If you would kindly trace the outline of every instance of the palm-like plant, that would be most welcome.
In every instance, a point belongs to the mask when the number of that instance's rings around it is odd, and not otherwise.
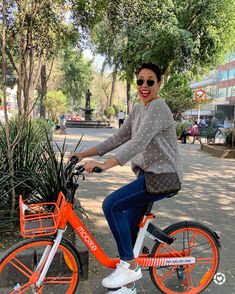
[[[19,195],[23,195],[24,199],[30,198],[39,201],[56,201],[59,190],[66,193],[66,187],[63,172],[63,165],[65,157],[66,147],[66,139],[60,149],[57,144],[52,142],[52,129],[45,121],[37,120],[32,120],[27,122],[26,122],[21,132],[20,138],[14,149],[13,155],[14,171],[14,176],[13,181],[16,194],[16,207],[15,216],[11,221],[18,220],[18,205]],[[9,166],[6,154],[7,154],[7,149],[5,128],[3,124],[0,124],[0,223],[5,224],[8,222],[10,217],[9,211],[11,206],[11,191],[9,170]],[[15,119],[11,120],[9,125],[10,133],[10,138],[13,142],[20,126]],[[78,143],[75,149],[76,150],[80,144],[81,138]]]

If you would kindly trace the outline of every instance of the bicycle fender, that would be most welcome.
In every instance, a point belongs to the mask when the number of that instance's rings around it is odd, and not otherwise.
[[[84,277],[83,263],[82,263],[80,254],[77,249],[73,244],[72,242],[65,238],[64,239],[63,237],[61,242],[67,243],[65,244],[70,247],[71,249],[72,247],[72,249],[76,255],[79,261],[80,265],[79,269],[80,269],[79,275],[80,274],[82,279],[83,275]]]
[[[202,227],[206,230],[208,231],[208,232],[213,238],[217,244],[220,249],[221,247],[221,245],[219,240],[220,238],[216,232],[211,230],[210,228],[201,223],[193,221],[182,221],[173,224],[165,228],[163,231],[166,234],[170,233],[168,232],[170,231],[177,226],[183,226],[187,227],[191,225],[195,226],[199,226],[198,225]]]

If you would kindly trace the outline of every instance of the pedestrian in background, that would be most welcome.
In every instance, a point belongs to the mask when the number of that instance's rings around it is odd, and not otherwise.
[[[125,115],[123,111],[121,110],[118,114],[118,118],[119,128],[123,125],[125,119]]]

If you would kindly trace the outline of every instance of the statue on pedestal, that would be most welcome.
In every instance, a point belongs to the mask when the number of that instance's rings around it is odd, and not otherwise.
[[[88,91],[86,93],[86,97],[85,95],[86,100],[85,109],[90,108],[91,108],[90,105],[90,101],[92,94],[88,88]]]
[[[92,94],[89,89],[88,89],[85,96],[85,120],[93,120],[91,119],[92,115],[92,110],[90,104],[90,102]]]

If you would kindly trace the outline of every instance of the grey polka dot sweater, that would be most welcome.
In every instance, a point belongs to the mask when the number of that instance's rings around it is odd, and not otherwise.
[[[137,175],[141,167],[144,171],[156,173],[175,172],[179,172],[179,160],[175,123],[171,112],[164,99],[159,99],[152,100],[146,107],[141,103],[137,104],[129,115],[120,129],[115,134],[96,146],[96,150],[101,157],[108,152],[113,150],[122,145],[114,154],[120,164],[123,165],[131,159],[132,169]]]

